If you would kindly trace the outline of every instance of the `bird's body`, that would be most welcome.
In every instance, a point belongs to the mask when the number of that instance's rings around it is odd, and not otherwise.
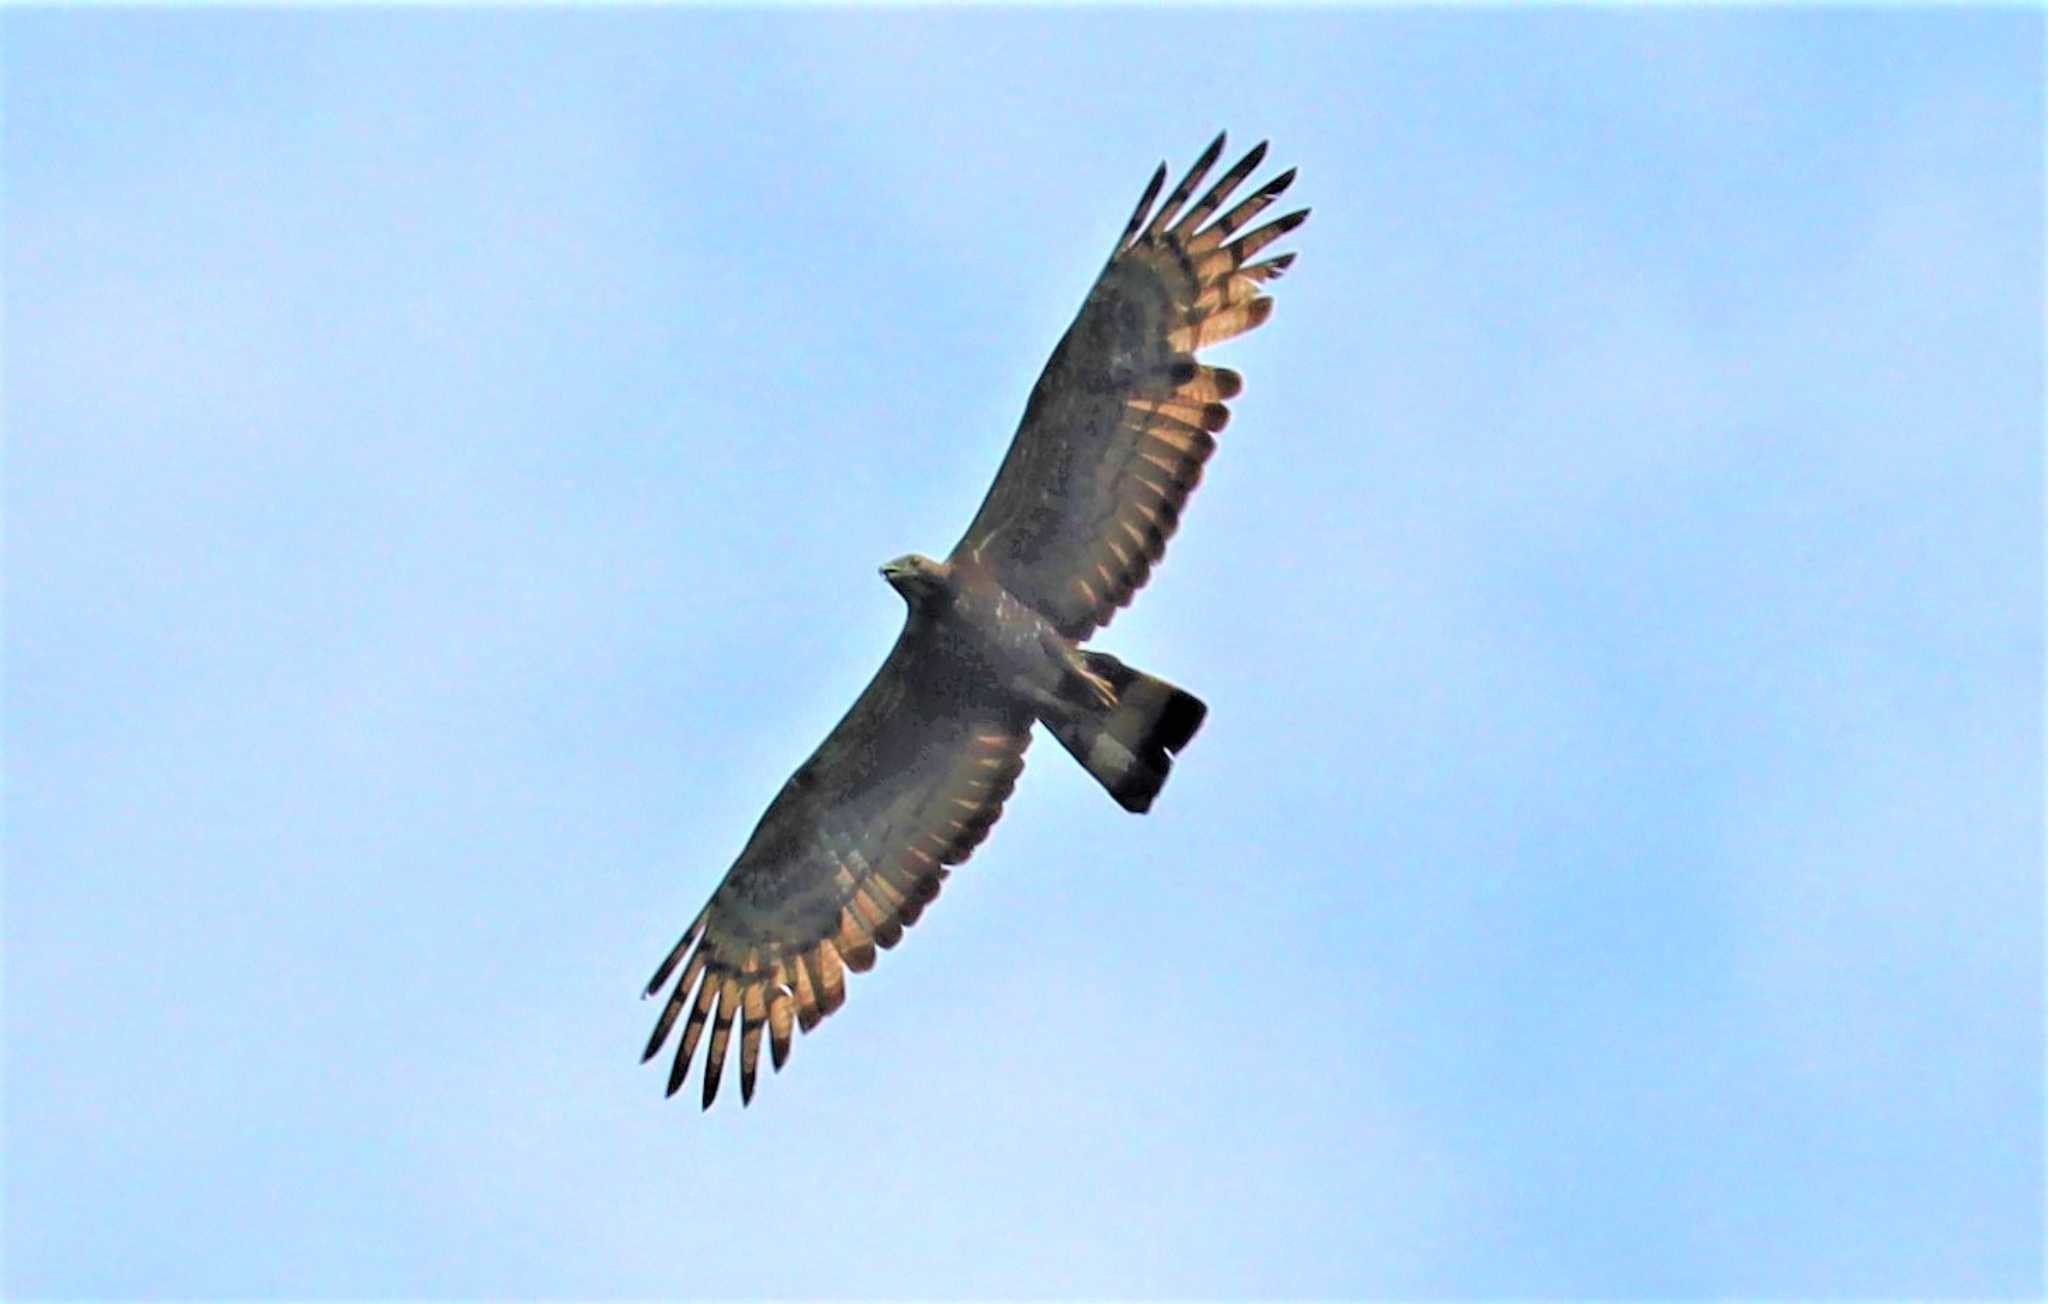
[[[990,571],[972,556],[949,564],[914,555],[889,564],[883,572],[910,604],[910,621],[928,623],[942,630],[956,657],[1035,710],[1055,710],[1068,703],[1076,684],[1086,685],[1090,698],[1107,707],[1113,699],[1107,683],[1088,671],[1078,643],[1061,635],[1049,620],[1007,591]]]
[[[910,554],[881,568],[910,608],[894,648],[853,708],[779,792],[726,877],[646,987],[652,996],[682,970],[645,1050],[651,1059],[688,1010],[668,1089],[677,1090],[708,1028],[703,1104],[714,1100],[735,1019],[741,1022],[741,1095],[751,1100],[764,1031],[779,1070],[797,1025],[807,1030],[843,1001],[845,969],[864,970],[918,918],[947,875],[986,835],[1015,784],[1034,724],[1043,724],[1127,811],[1148,811],[1207,709],[1195,696],[1082,644],[1142,587],[1174,531],[1242,383],[1234,372],[1195,363],[1195,351],[1263,323],[1273,302],[1259,291],[1292,263],[1292,253],[1252,263],[1250,257],[1307,218],[1303,209],[1225,243],[1292,182],[1289,170],[1219,216],[1222,204],[1264,156],[1261,144],[1182,213],[1224,143],[1220,135],[1146,223],[1166,173],[1156,172],[1109,262],[1039,379],[997,478],[963,538],[943,561]]]

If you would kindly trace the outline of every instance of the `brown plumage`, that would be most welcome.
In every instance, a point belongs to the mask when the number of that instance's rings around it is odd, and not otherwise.
[[[1263,324],[1273,303],[1258,290],[1292,264],[1291,253],[1254,264],[1246,260],[1306,220],[1307,210],[1295,211],[1227,245],[1223,242],[1288,188],[1296,173],[1285,171],[1207,227],[1201,225],[1264,158],[1265,144],[1254,148],[1177,221],[1173,220],[1222,150],[1220,135],[1145,225],[1146,210],[1166,175],[1161,165],[1114,253],[1032,391],[1020,430],[989,494],[952,555],[978,554],[1015,596],[1046,616],[1069,638],[1084,639],[1130,601],[1162,556],[1230,413],[1225,403],[1243,388],[1237,372],[1197,364],[1194,352]]]
[[[683,1022],[667,1088],[674,1094],[705,1044],[704,1107],[716,1097],[737,1020],[741,1099],[751,1101],[764,1031],[775,1070],[788,1060],[794,1030],[808,1031],[844,1001],[846,969],[862,973],[916,921],[948,875],[986,836],[1014,787],[1035,722],[1043,722],[1126,809],[1147,810],[1207,710],[1197,697],[1078,644],[1129,602],[1161,558],[1243,383],[1235,371],[1198,364],[1195,352],[1264,323],[1273,303],[1261,290],[1292,263],[1293,254],[1250,260],[1307,218],[1303,209],[1231,239],[1289,186],[1292,169],[1223,210],[1266,153],[1262,143],[1195,198],[1225,144],[1221,134],[1153,214],[1166,169],[1156,171],[1100,276],[1032,391],[1021,424],[983,505],[945,563],[910,556],[883,568],[911,607],[903,633],[860,699],[773,800],[733,867],[645,987],[651,997],[672,986],[642,1057],[651,1059]]]

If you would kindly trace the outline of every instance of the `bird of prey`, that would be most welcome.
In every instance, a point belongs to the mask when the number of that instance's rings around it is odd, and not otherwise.
[[[702,1100],[708,1110],[718,1091],[735,1019],[740,1021],[740,1094],[751,1102],[763,1032],[780,1071],[798,1026],[807,1032],[844,1001],[846,970],[864,971],[918,919],[947,876],[985,838],[1014,788],[1035,723],[1042,723],[1126,811],[1146,812],[1207,710],[1194,695],[1081,644],[1132,599],[1163,555],[1242,384],[1237,372],[1196,362],[1198,351],[1263,324],[1273,306],[1263,289],[1293,262],[1292,252],[1253,260],[1308,217],[1305,208],[1236,236],[1291,184],[1291,168],[1224,209],[1266,153],[1262,142],[1195,198],[1225,144],[1220,134],[1150,217],[1167,169],[1156,170],[1103,270],[1038,380],[993,485],[962,538],[943,561],[910,554],[880,567],[909,607],[905,627],[867,689],[775,797],[731,869],[645,987],[653,997],[676,978],[642,1058],[653,1059],[682,1018],[684,1026],[666,1089],[678,1090],[708,1029]]]

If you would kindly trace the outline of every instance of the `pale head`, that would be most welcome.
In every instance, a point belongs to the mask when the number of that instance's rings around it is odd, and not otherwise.
[[[881,565],[880,574],[914,607],[946,591],[951,569],[944,564],[914,552]]]

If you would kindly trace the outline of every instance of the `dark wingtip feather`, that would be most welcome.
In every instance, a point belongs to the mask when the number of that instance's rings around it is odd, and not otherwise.
[[[1220,133],[1201,154],[1169,195],[1145,229],[1145,238],[1156,237],[1173,223],[1179,212],[1220,156],[1226,141],[1227,132]]]
[[[1308,210],[1304,209],[1286,215],[1237,239],[1228,247],[1232,260],[1240,265],[1271,244],[1279,240],[1300,226],[1308,218]]]
[[[1144,222],[1151,205],[1163,186],[1167,172],[1165,161],[1161,161],[1150,180],[1116,244],[1117,249],[1121,250],[1130,240]]]
[[[642,1063],[648,1062],[658,1053],[670,1034],[683,1003],[684,993],[679,990],[664,1008],[651,1032],[650,1037],[642,1056]]]
[[[1213,166],[1222,153],[1227,143],[1227,131],[1221,129],[1190,168],[1186,183],[1190,194],[1203,175]]]
[[[1239,270],[1239,275],[1250,277],[1253,281],[1266,282],[1279,279],[1294,262],[1297,255],[1291,251],[1268,260],[1243,266]]]
[[[820,1007],[821,1017],[827,1016],[835,1012],[844,1005],[845,997],[845,990],[843,985],[833,989],[829,994],[820,992]]]
[[[686,930],[682,937],[663,960],[642,991],[642,1000],[655,995],[665,984],[697,935],[704,922],[704,917],[702,913]]]
[[[1197,230],[1223,203],[1236,188],[1263,160],[1266,148],[1265,142],[1261,142],[1228,170],[1179,221],[1172,229],[1183,240],[1190,239]]]

